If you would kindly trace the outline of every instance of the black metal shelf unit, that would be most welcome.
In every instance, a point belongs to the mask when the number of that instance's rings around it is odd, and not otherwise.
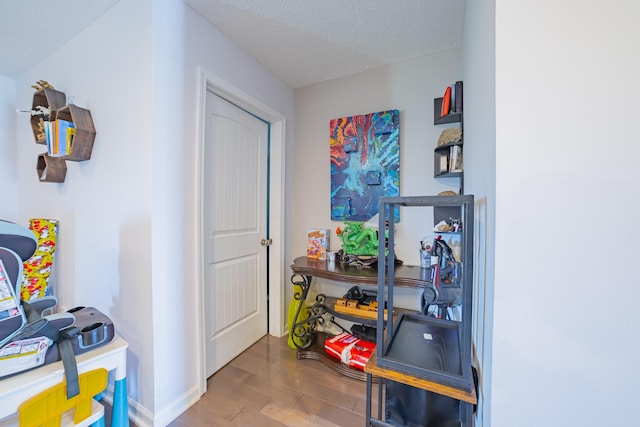
[[[450,169],[450,159],[452,147],[459,147],[460,155],[462,155],[463,140],[458,142],[453,142],[437,146],[434,150],[434,178],[457,177],[462,177],[462,170],[452,172]]]
[[[464,109],[462,103],[459,111],[453,112],[441,117],[443,97],[434,99],[434,125],[438,125],[460,123],[460,127],[463,133],[461,141],[453,142],[434,147],[434,178],[438,179],[443,178],[459,178],[459,189],[458,194],[464,194],[464,164],[460,170],[451,171],[451,163],[450,158],[452,154],[452,147],[457,147],[460,158],[464,159],[463,147],[464,137]],[[434,224],[436,224],[442,219],[448,221],[450,217],[456,217],[450,214],[452,210],[451,206],[444,209],[440,207],[434,207],[434,216],[441,219],[434,219]],[[460,82],[460,90],[462,87],[462,82]],[[453,209],[454,214],[456,209]]]
[[[379,229],[385,229],[385,223],[392,223],[387,217],[389,212],[393,212],[396,206],[411,207],[416,206],[437,208],[442,207],[456,207],[461,211],[463,221],[461,257],[462,317],[461,322],[435,318],[423,314],[403,315],[396,319],[389,317],[386,321],[379,313],[377,321],[377,340],[376,354],[378,366],[406,373],[413,376],[463,390],[470,391],[474,386],[472,371],[472,339],[471,335],[472,311],[473,245],[473,218],[474,198],[472,194],[459,196],[434,196],[381,198],[379,212],[385,212],[380,217]],[[378,306],[384,306],[385,291],[388,312],[393,312],[394,300],[394,229],[390,226],[386,254],[384,245],[380,245],[378,267]]]
[[[443,99],[442,97],[434,99],[434,125],[457,123],[462,122],[462,112],[453,112],[448,114],[444,116],[441,116],[441,111]]]

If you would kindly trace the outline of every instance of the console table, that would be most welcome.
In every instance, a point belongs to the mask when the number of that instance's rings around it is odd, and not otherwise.
[[[335,298],[319,295],[313,305],[307,309],[305,302],[312,284],[313,277],[325,279],[355,285],[363,285],[378,286],[378,272],[376,268],[368,266],[357,267],[343,264],[337,261],[332,262],[304,257],[297,257],[291,266],[292,272],[291,281],[295,290],[293,298],[298,302],[289,333],[296,338],[292,341],[298,347],[297,358],[317,360],[322,362],[336,371],[351,378],[366,381],[366,373],[350,368],[336,360],[325,355],[323,344],[327,335],[317,331],[317,327],[325,322],[323,315],[327,313],[346,320],[371,326],[376,326],[376,319],[366,318],[335,311]],[[395,286],[427,289],[430,285],[428,278],[428,271],[419,267],[401,264],[396,266],[394,277]],[[304,308],[308,311],[308,318],[301,318],[300,314]],[[404,311],[410,310],[395,309],[394,313]]]
[[[76,360],[79,374],[99,368],[104,368],[114,373],[114,383],[112,427],[129,427],[128,407],[126,387],[126,351],[128,344],[125,340],[116,335],[111,342],[76,356]],[[20,404],[29,398],[63,381],[64,377],[64,368],[62,362],[59,361],[0,380],[0,420],[12,415],[17,411]]]

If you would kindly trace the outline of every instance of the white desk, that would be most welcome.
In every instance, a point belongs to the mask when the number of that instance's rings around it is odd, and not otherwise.
[[[126,350],[129,344],[119,336],[115,336],[113,340],[105,345],[76,356],[76,360],[79,374],[99,368],[104,368],[110,371],[114,371],[115,382],[114,386],[112,427],[128,427],[129,423],[128,412],[128,405],[126,389]],[[27,399],[57,384],[61,383],[64,379],[64,370],[62,362],[58,361],[5,379],[0,380],[0,420],[17,412],[18,406]]]

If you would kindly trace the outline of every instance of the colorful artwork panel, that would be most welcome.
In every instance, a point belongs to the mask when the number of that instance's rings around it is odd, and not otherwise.
[[[399,110],[389,110],[369,114],[332,119],[330,123],[331,200],[331,220],[366,221],[378,213],[380,197],[399,197]],[[395,223],[399,221],[399,212],[397,209],[394,216]]]

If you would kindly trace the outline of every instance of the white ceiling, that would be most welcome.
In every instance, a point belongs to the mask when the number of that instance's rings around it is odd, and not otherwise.
[[[296,88],[457,47],[461,42],[465,0],[183,0],[258,61],[292,87]],[[90,24],[120,0],[0,0],[0,74],[16,79]]]

